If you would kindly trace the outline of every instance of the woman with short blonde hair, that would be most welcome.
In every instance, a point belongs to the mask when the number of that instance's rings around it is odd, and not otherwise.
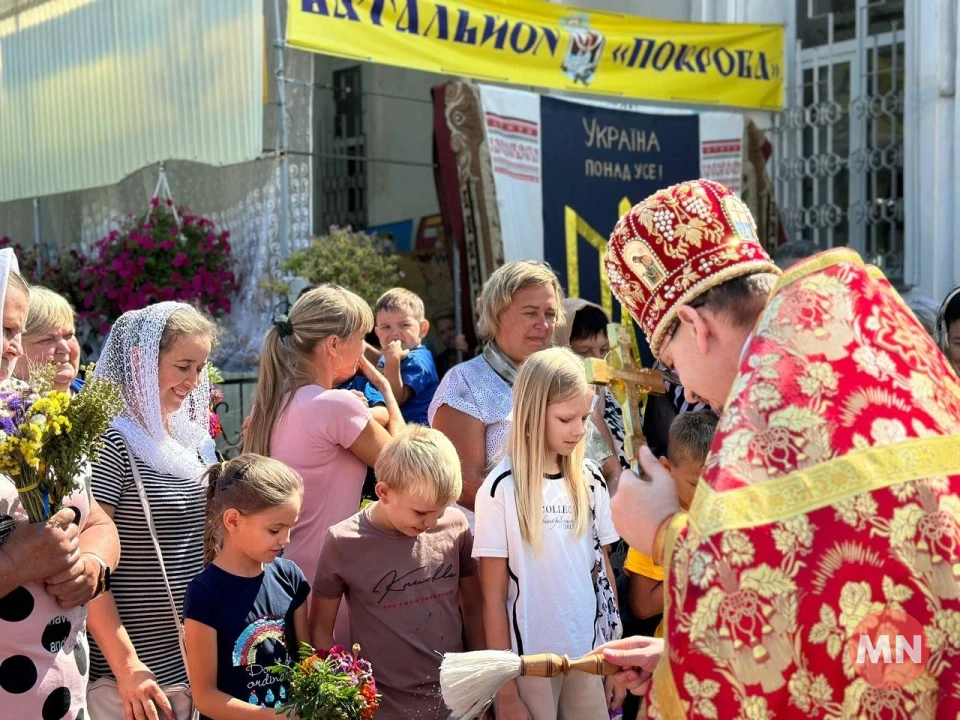
[[[31,288],[29,311],[23,334],[23,356],[19,359],[16,371],[17,376],[25,380],[29,378],[31,368],[53,362],[57,366],[54,381],[54,389],[66,392],[77,392],[82,386],[82,381],[77,379],[80,357],[80,347],[75,334],[75,310],[64,297],[48,288],[36,286]]]
[[[430,425],[446,434],[458,451],[463,475],[463,493],[460,499],[461,508],[473,511],[475,497],[488,471],[502,459],[511,423],[513,402],[512,389],[519,367],[530,355],[551,345],[555,325],[563,322],[563,292],[556,276],[547,264],[531,261],[518,261],[504,265],[492,274],[485,284],[477,301],[478,335],[487,343],[481,356],[452,368],[442,380],[429,410]],[[472,511],[466,515],[473,526]]]

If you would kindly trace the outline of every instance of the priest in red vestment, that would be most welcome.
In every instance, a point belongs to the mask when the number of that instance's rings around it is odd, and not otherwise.
[[[618,222],[607,249],[606,267],[613,292],[646,333],[654,355],[677,371],[687,392],[722,410],[719,427],[690,511],[680,514],[672,484],[648,453],[640,453],[647,480],[625,473],[614,501],[614,516],[622,537],[665,567],[665,642],[625,640],[607,656],[623,665],[651,669],[650,658],[661,653],[647,698],[647,716],[666,719],[783,720],[787,718],[954,719],[960,715],[960,382],[938,348],[882,274],[847,248],[824,252],[780,274],[758,242],[752,217],[742,202],[722,185],[699,179],[662,190],[636,206]],[[878,621],[923,640],[905,654],[899,644],[887,664],[877,634]],[[870,638],[872,654],[857,653],[863,636]],[[628,671],[622,677],[637,680],[643,673]]]

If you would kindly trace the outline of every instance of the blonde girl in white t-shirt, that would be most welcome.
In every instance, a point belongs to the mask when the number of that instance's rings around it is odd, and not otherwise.
[[[587,382],[582,360],[566,348],[554,348],[535,353],[522,364],[514,388],[514,411],[506,458],[488,475],[476,499],[476,533],[473,555],[480,559],[486,644],[491,649],[506,649],[522,654],[553,652],[580,657],[604,642],[597,619],[598,603],[594,580],[599,541],[606,580],[613,584],[608,547],[618,539],[611,519],[608,493],[598,468],[584,461],[585,439],[595,394]],[[598,677],[577,673],[554,679],[520,678],[504,687],[497,697],[498,720],[607,720],[611,708],[619,706],[623,695]]]

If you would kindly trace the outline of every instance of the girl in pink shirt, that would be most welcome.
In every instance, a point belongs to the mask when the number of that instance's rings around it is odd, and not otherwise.
[[[364,337],[373,327],[373,314],[363,299],[346,289],[325,284],[300,296],[287,318],[278,319],[266,335],[260,363],[258,386],[244,443],[244,452],[265,455],[284,462],[303,476],[305,490],[302,509],[284,556],[299,565],[312,585],[323,539],[328,528],[358,512],[367,467],[373,467],[384,445],[405,426],[388,381],[363,357]],[[335,389],[355,375],[359,369],[384,396],[388,417],[384,426],[373,418],[364,400],[355,392]]]

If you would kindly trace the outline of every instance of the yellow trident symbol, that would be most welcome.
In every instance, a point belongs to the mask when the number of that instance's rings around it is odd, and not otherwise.
[[[624,411],[625,437],[624,450],[634,470],[640,475],[635,453],[646,441],[642,431],[642,406],[648,394],[662,394],[666,392],[663,373],[659,371],[642,369],[635,359],[636,340],[630,314],[623,311],[621,324],[609,324],[608,334],[611,350],[604,360],[589,359],[585,361],[588,379],[593,384],[607,386]],[[568,296],[579,297],[579,265],[578,240],[581,236],[597,251],[600,258],[600,270],[601,304],[608,316],[612,316],[613,299],[603,260],[608,242],[568,205],[565,209],[565,233],[567,262]],[[619,202],[619,217],[628,212],[633,205],[627,197]]]

